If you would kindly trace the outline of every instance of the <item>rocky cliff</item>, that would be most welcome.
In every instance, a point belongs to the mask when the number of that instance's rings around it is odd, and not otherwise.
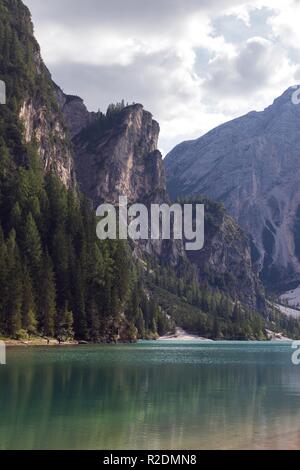
[[[142,203],[167,201],[165,177],[161,154],[157,149],[159,133],[159,126],[150,113],[144,110],[142,105],[138,104],[110,111],[105,116],[101,113],[88,113],[82,101],[78,98],[66,97],[63,106],[63,111],[69,124],[74,146],[76,173],[81,190],[92,200],[95,206],[103,202],[117,203],[119,196],[127,196],[129,201]]]
[[[141,203],[148,206],[152,203],[163,203],[168,201],[164,168],[161,154],[157,148],[159,133],[159,125],[149,112],[145,111],[141,104],[126,106],[121,104],[111,105],[106,114],[98,113],[89,113],[81,99],[77,97],[63,95],[58,91],[59,101],[71,134],[74,151],[76,177],[81,190],[93,203],[95,208],[102,203],[118,204],[120,196],[127,196],[129,203]],[[182,243],[165,241],[149,241],[134,243],[134,251],[138,257],[142,257],[145,252],[176,264],[179,256],[184,254]]]
[[[74,168],[73,159],[70,142],[62,116],[55,110],[49,110],[43,101],[35,97],[24,97],[19,113],[19,117],[24,129],[24,141],[27,143],[32,143],[36,144],[39,155],[43,162],[45,171],[48,172],[53,170],[67,187],[71,187],[75,183],[74,174]]]
[[[56,88],[47,69],[42,60],[39,46],[33,35],[33,27],[29,10],[20,1],[12,0],[0,0],[0,29],[1,33],[0,78],[6,83],[8,108],[23,127],[22,138],[24,144],[31,143],[35,145],[42,160],[46,171],[54,170],[67,187],[73,186],[74,182],[73,162],[70,143],[63,116],[59,108],[56,97]]]
[[[294,88],[290,88],[269,107],[262,112],[254,112],[218,127],[199,139],[180,144],[168,155],[165,161],[168,179],[168,188],[173,198],[183,194],[193,195],[204,194],[218,201],[222,201],[230,213],[253,239],[253,258],[264,281],[271,286],[283,287],[286,281],[300,281],[299,230],[298,230],[300,195],[299,181],[300,173],[299,162],[300,158],[299,141],[300,107],[292,103]]]
[[[67,125],[70,137],[73,138],[77,135],[85,128],[95,121],[97,117],[97,113],[89,112],[86,107],[82,98],[72,95],[68,95],[64,94],[60,88],[56,85],[56,93],[57,99],[64,116],[65,121]]]

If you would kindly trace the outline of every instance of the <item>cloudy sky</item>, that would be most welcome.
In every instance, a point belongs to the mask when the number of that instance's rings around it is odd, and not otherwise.
[[[65,92],[82,96],[90,110],[106,110],[108,104],[123,99],[128,102],[141,102],[161,124],[160,148],[165,153],[182,140],[198,137],[217,125],[254,109],[261,110],[269,104],[287,88],[300,81],[300,0],[88,0],[23,0],[31,10],[37,38],[41,44],[44,60],[51,71],[54,79]]]

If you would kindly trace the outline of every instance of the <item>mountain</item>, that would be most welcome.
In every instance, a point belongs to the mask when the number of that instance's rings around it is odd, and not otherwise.
[[[153,118],[150,112],[146,111],[141,104],[127,105],[123,103],[111,104],[105,114],[101,113],[88,112],[82,99],[78,97],[65,95],[58,89],[58,99],[72,137],[76,177],[81,190],[92,202],[95,209],[102,203],[110,203],[118,206],[120,196],[126,196],[129,203],[141,203],[150,208],[151,203],[170,203],[166,188],[166,182],[162,156],[157,147],[160,129],[159,125]],[[141,258],[144,252],[176,265],[180,257],[185,255],[182,243],[159,240],[139,241],[134,244],[135,254]]]
[[[88,112],[80,97],[66,96],[59,93],[59,99],[71,133],[74,152],[76,176],[81,189],[93,202],[95,207],[104,202],[117,204],[119,195],[126,195],[129,201],[147,204],[154,203],[169,203],[169,197],[166,190],[166,182],[162,156],[157,147],[159,135],[159,125],[141,104],[126,106],[122,103],[110,106],[106,114]],[[181,258],[187,256],[190,261],[198,266],[199,270],[198,278],[200,283],[207,282],[214,288],[220,288],[234,299],[238,299],[249,308],[264,310],[263,290],[252,267],[249,241],[237,225],[218,205],[206,199],[206,246],[199,252],[185,254],[182,242],[164,242],[160,241],[138,244],[142,249],[141,258],[144,251],[159,258],[160,262],[171,262],[176,271]]]
[[[257,270],[268,287],[284,288],[286,284],[300,281],[300,239],[299,235],[300,193],[299,181],[300,173],[300,151],[299,146],[300,130],[300,107],[292,103],[292,95],[296,89],[290,88],[270,106],[261,112],[253,112],[218,127],[199,139],[182,143],[169,153],[165,160],[169,192],[173,198],[184,195],[205,195],[217,201],[223,202],[226,208],[239,224],[252,237],[252,254]]]
[[[142,105],[138,104],[127,106],[121,103],[117,105],[111,105],[106,114],[98,113],[87,113],[84,105],[78,98],[66,97],[62,108],[68,122],[74,144],[76,173],[81,190],[91,199],[96,207],[102,202],[117,203],[120,195],[126,195],[129,201],[142,203],[167,201],[166,184],[162,156],[157,147],[159,134],[159,124],[153,120],[152,115],[143,109]]]
[[[206,201],[206,224],[210,240],[204,251],[189,259],[184,252],[182,243],[170,241],[133,244],[120,240],[97,240],[95,207],[103,201],[117,204],[119,195],[126,195],[130,202],[156,203],[169,202],[162,158],[157,146],[159,126],[141,104],[126,106],[122,103],[110,105],[106,113],[89,113],[80,97],[65,95],[53,81],[41,58],[39,47],[34,38],[30,13],[20,0],[0,0],[0,78],[7,84],[7,104],[0,107],[0,335],[25,339],[30,335],[53,336],[60,339],[76,338],[88,341],[134,341],[140,338],[156,338],[178,325],[202,335],[214,338],[243,339],[263,339],[271,321],[287,334],[296,335],[299,329],[297,321],[283,323],[283,317],[266,312],[263,293],[250,259],[250,246],[244,234],[218,203]]]

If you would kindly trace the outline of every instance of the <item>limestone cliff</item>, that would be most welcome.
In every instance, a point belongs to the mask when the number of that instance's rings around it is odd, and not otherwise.
[[[74,183],[74,177],[73,158],[70,143],[64,121],[61,115],[56,111],[48,111],[43,101],[38,100],[33,97],[25,97],[19,113],[19,117],[24,129],[24,140],[27,144],[31,142],[37,145],[38,152],[43,162],[45,171],[54,171],[65,185],[70,188]]]
[[[71,138],[72,138],[79,134],[81,130],[85,128],[92,123],[96,119],[97,115],[96,113],[90,112],[87,109],[82,98],[72,95],[65,95],[59,87],[56,87],[56,93],[57,99],[62,110],[69,132]]]
[[[160,126],[153,118],[150,112],[145,111],[141,104],[112,107],[105,115],[101,113],[89,113],[81,99],[77,97],[63,95],[59,92],[59,100],[72,136],[74,151],[76,178],[83,193],[89,197],[95,207],[104,202],[118,205],[119,196],[127,196],[129,203],[141,203],[148,206],[152,203],[163,203],[169,201],[166,189],[165,173],[161,154],[157,148]],[[133,248],[137,256],[142,257],[145,252],[176,264],[178,257],[184,254],[182,243],[166,241],[153,241],[149,240],[134,244]]]
[[[46,171],[54,170],[67,187],[72,186],[74,182],[73,161],[68,133],[64,122],[64,118],[57,103],[56,87],[42,59],[39,46],[33,35],[33,27],[29,10],[21,1],[1,0],[0,5],[0,29],[2,34],[0,48],[0,78],[6,83],[7,97],[7,105],[15,120],[19,120],[23,128],[22,139],[24,144],[32,143],[36,146]],[[1,113],[6,113],[4,108]]]
[[[161,154],[157,149],[159,133],[159,126],[150,113],[144,110],[141,104],[132,105],[106,115],[92,113],[87,115],[85,106],[77,99],[67,98],[62,109],[69,124],[74,146],[76,173],[81,190],[92,200],[95,206],[102,202],[117,203],[119,196],[127,196],[129,201],[141,203],[167,201],[165,177]]]

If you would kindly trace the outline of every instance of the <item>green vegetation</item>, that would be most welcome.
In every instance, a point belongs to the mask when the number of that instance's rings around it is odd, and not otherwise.
[[[24,332],[65,339],[74,337],[94,341],[112,340],[122,332],[129,341],[163,332],[159,310],[146,296],[139,280],[138,267],[133,261],[127,244],[121,241],[100,242],[96,237],[96,219],[89,202],[74,190],[67,190],[52,172],[45,177],[34,149],[28,149],[27,157],[29,161],[27,166],[16,166],[7,148],[2,141],[0,167],[0,287],[1,291],[0,310],[0,331],[12,337],[22,336]]]
[[[266,322],[261,315],[246,309],[217,287],[206,282],[199,284],[197,270],[189,261],[182,259],[177,266],[165,265],[150,257],[143,262],[133,261],[129,247],[122,241],[113,241],[100,242],[96,237],[96,220],[89,202],[74,190],[67,190],[53,173],[45,175],[34,147],[26,147],[26,165],[17,165],[2,139],[0,167],[0,300],[0,332],[11,337],[22,338],[36,334],[55,336],[63,340],[75,338],[91,341],[135,340],[139,338],[155,338],[173,329],[175,324],[200,335],[215,339],[265,339],[264,329]],[[269,319],[291,336],[299,330],[299,322],[284,319],[279,314]]]
[[[147,281],[155,299],[174,324],[180,326],[188,331],[198,335],[214,339],[257,340],[266,339],[265,332],[265,321],[261,314],[253,311],[232,300],[229,295],[216,288],[209,286],[207,282],[199,283],[195,267],[186,260],[182,260],[176,271],[170,266],[151,263],[151,268],[148,268],[148,276]]]
[[[32,25],[29,11],[20,0],[0,0],[0,79],[4,80],[6,84],[8,103],[9,110],[6,114],[5,113],[5,106],[0,113],[5,115],[7,128],[13,123],[9,118],[9,111],[17,113],[21,100],[26,96],[41,100],[49,112],[52,108],[58,111],[58,106],[53,92],[54,86],[49,73],[46,67],[40,59],[40,49],[38,44],[33,35]],[[15,143],[15,135],[12,133],[10,141]]]

